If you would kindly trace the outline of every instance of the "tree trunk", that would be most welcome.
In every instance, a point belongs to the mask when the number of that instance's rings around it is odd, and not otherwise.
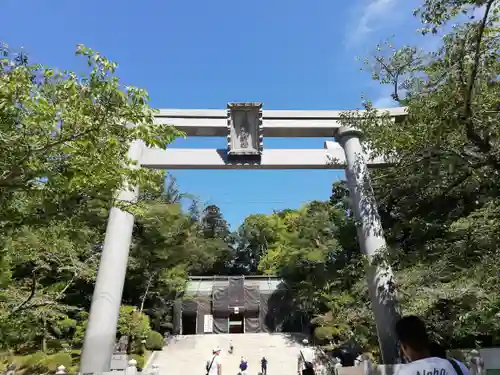
[[[128,340],[127,347],[127,355],[131,355],[132,353],[132,347],[134,340],[135,342],[135,336],[131,334]]]
[[[148,280],[146,288],[143,296],[141,301],[140,310],[139,310],[141,314],[143,311],[145,302],[147,298],[147,296],[155,274],[152,274]]]
[[[46,353],[47,351],[47,323],[45,317],[42,317],[43,328],[42,337],[41,349],[43,353]]]

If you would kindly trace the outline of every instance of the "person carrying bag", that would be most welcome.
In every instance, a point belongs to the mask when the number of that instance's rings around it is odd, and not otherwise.
[[[215,354],[210,362],[207,361],[206,368],[206,375],[209,375],[210,373],[210,371],[213,365],[213,363],[216,357],[216,356]]]
[[[314,364],[311,362],[306,360],[302,351],[301,349],[300,353],[304,367],[304,368],[302,371],[302,375],[315,375]]]
[[[212,359],[207,361],[206,366],[206,375],[221,375],[221,366],[219,356],[221,349],[217,347],[217,348],[213,349],[213,355]]]

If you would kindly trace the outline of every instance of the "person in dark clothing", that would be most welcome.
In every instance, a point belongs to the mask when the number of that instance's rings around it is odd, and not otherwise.
[[[401,318],[396,324],[395,329],[404,357],[410,362],[398,370],[395,375],[443,374],[454,375],[470,375],[470,372],[464,364],[456,360],[443,358],[443,349],[436,344],[432,344],[429,338],[424,321],[415,316],[408,316]]]
[[[261,371],[262,375],[267,375],[267,359],[264,357],[262,357],[261,362]]]
[[[347,367],[354,366],[355,359],[356,357],[350,349],[351,348],[343,347],[342,348],[338,348],[333,351],[332,352],[333,357],[335,357],[339,358],[343,367]]]
[[[445,359],[447,358],[447,354],[445,349],[439,344],[435,342],[431,342],[430,345],[430,354],[432,357],[436,357]]]
[[[242,375],[246,375],[246,373],[248,366],[247,360],[243,357],[241,357],[240,365],[239,366],[240,370],[240,374]]]

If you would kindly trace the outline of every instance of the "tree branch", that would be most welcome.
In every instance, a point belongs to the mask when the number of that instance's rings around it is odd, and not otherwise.
[[[383,68],[392,79],[393,81],[393,87],[394,91],[392,95],[391,95],[393,100],[400,102],[398,91],[399,75],[399,71],[395,73],[392,72],[388,65],[384,63],[383,58],[379,57],[374,59],[383,67]]]
[[[13,185],[8,181],[17,177],[21,174],[22,170],[21,166],[27,161],[35,154],[40,153],[45,153],[51,149],[57,146],[66,142],[70,142],[87,135],[96,130],[94,127],[83,132],[67,137],[58,140],[47,144],[42,147],[35,149],[31,149],[17,162],[16,166],[12,166],[10,172],[0,180],[0,187],[7,187]],[[30,175],[23,179],[21,183],[25,183],[34,177]]]
[[[491,146],[488,141],[483,139],[480,135],[475,132],[474,128],[472,112],[472,100],[475,83],[478,73],[481,54],[481,45],[490,10],[495,0],[489,0],[486,4],[485,11],[482,20],[478,26],[478,30],[476,38],[476,44],[474,50],[474,62],[471,71],[468,84],[464,96],[464,108],[463,119],[465,123],[467,137],[484,153],[490,152]]]
[[[88,135],[99,129],[103,124],[109,112],[109,106],[105,108],[105,109],[100,120],[95,124],[88,129],[79,133],[75,134],[65,137],[61,137],[58,139],[43,146],[36,149],[33,149],[29,146],[26,154],[17,162],[15,166],[12,166],[6,170],[11,169],[6,176],[2,176],[0,180],[0,187],[8,187],[13,185],[7,181],[20,175],[22,170],[21,165],[28,161],[30,157],[37,153],[45,153],[51,149],[64,143],[74,141],[80,138]],[[35,177],[31,175],[21,181],[20,183],[24,184]]]
[[[36,272],[36,268],[32,273],[31,288],[30,293],[26,299],[20,304],[11,311],[11,315],[23,309],[33,298],[35,294],[36,290],[37,283]]]
[[[66,284],[63,289],[56,294],[52,301],[46,301],[41,303],[35,304],[28,304],[33,298],[35,296],[37,283],[36,280],[36,269],[32,274],[32,282],[30,294],[24,301],[9,313],[12,314],[25,310],[33,308],[46,306],[51,305],[56,305],[57,301],[64,297],[65,293],[74,282],[79,275],[78,270],[75,270],[72,277]],[[83,264],[87,264],[91,262],[97,256],[94,254],[83,261]]]
[[[149,278],[147,284],[144,294],[141,300],[140,309],[139,311],[142,313],[143,311],[145,302],[151,285],[154,277],[156,274],[157,273],[153,273]]]

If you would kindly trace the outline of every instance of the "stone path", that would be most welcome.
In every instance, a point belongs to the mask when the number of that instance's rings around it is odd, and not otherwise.
[[[268,361],[268,375],[292,375],[297,373],[297,357],[301,346],[299,338],[295,339],[286,334],[248,333],[246,334],[219,334],[178,336],[172,339],[171,344],[156,354],[150,365],[157,364],[161,375],[189,375],[204,374],[206,361],[211,358],[212,349],[217,346],[221,348],[221,360],[224,375],[236,375],[239,371],[240,356],[246,357],[248,364],[247,375],[257,375],[260,371],[260,360],[264,355]],[[234,350],[232,354],[228,353],[230,340],[233,344]]]

